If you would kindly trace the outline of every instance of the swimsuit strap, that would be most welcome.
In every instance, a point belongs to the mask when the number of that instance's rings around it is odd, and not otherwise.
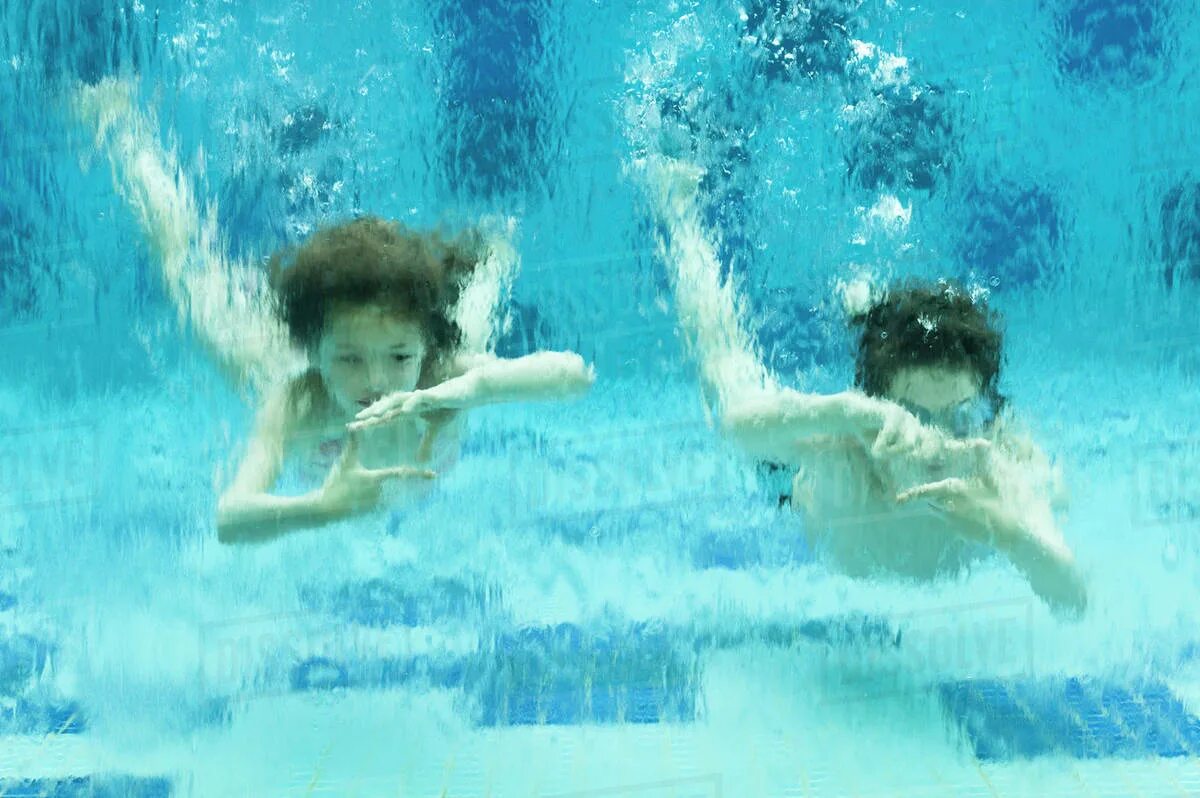
[[[778,507],[790,506],[792,499],[792,485],[795,469],[785,464],[771,461],[759,461],[756,468],[760,479],[766,483],[768,492],[777,495]]]

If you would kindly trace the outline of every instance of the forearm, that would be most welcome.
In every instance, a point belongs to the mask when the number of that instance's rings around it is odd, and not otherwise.
[[[691,164],[668,158],[651,159],[646,168],[650,194],[658,220],[667,234],[659,240],[660,253],[669,270],[680,326],[696,355],[707,401],[720,411],[743,398],[776,389],[776,384],[756,353],[742,317],[743,311],[730,280],[722,280],[715,235],[704,228],[696,195],[701,172]]]
[[[290,347],[284,327],[271,312],[270,290],[263,270],[225,259],[212,212],[202,215],[193,190],[174,152],[162,147],[155,122],[134,105],[133,84],[108,79],[93,87],[80,87],[75,98],[76,112],[82,121],[92,127],[111,164],[118,191],[125,197],[160,265],[164,286],[182,318],[186,318],[221,366],[237,381],[248,379],[260,388],[286,375],[302,364]]]
[[[1064,544],[1023,531],[1021,536],[1000,547],[1016,568],[1025,576],[1034,592],[1057,613],[1073,616],[1081,615],[1087,609],[1087,598],[1086,587],[1078,571],[1073,554]]]
[[[485,352],[494,331],[497,312],[517,271],[519,260],[513,241],[516,231],[516,220],[493,217],[484,220],[480,227],[485,231],[486,251],[462,291],[453,311],[455,320],[462,333],[462,350],[473,354]]]
[[[1026,579],[1035,593],[1056,613],[1074,616],[1082,614],[1087,605],[1086,588],[1076,567],[1074,556],[1057,531],[1051,514],[1026,505],[1024,510],[1015,510],[1012,502],[1004,502],[997,495],[988,501],[968,502],[957,513],[967,538],[987,542],[1008,559]]]
[[[567,352],[540,352],[510,360],[498,360],[476,367],[460,378],[466,385],[461,406],[465,408],[497,403],[564,399],[581,395],[589,390],[594,380],[594,371],[578,354]]]
[[[289,497],[262,494],[223,496],[219,502],[217,512],[217,528],[219,541],[226,544],[267,542],[292,532],[319,527],[343,518],[347,513],[332,510],[323,503],[317,490],[301,496]]]
[[[870,425],[873,400],[852,391],[829,395],[807,394],[788,389],[779,389],[742,400],[728,408],[721,419],[721,430],[744,448],[759,455],[783,460],[797,443],[820,436],[857,435]]]

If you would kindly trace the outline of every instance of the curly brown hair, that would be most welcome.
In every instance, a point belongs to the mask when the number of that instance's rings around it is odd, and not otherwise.
[[[905,367],[940,366],[971,369],[980,376],[982,394],[1000,406],[1004,400],[997,388],[1001,367],[1003,339],[999,315],[975,299],[957,282],[944,280],[934,284],[912,281],[888,289],[885,295],[865,312],[851,317],[851,323],[861,328],[856,363],[855,384],[870,396],[885,396],[897,371]]]
[[[336,305],[380,305],[415,321],[424,333],[428,350],[420,380],[422,387],[435,382],[460,342],[461,332],[450,314],[463,286],[482,256],[481,237],[473,231],[451,238],[410,230],[400,223],[366,215],[349,222],[329,226],[315,232],[298,247],[289,247],[271,256],[269,267],[279,312],[295,344],[311,352],[324,332],[329,310]]]

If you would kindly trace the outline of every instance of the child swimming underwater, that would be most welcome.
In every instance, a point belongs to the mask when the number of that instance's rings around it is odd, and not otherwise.
[[[110,79],[77,92],[74,107],[107,152],[116,180],[158,256],[169,295],[217,361],[238,385],[249,385],[264,396],[244,457],[218,503],[217,530],[222,542],[258,542],[350,517],[378,506],[387,483],[428,480],[435,475],[428,466],[450,460],[456,448],[459,411],[489,403],[562,398],[586,392],[595,376],[577,353],[540,352],[509,360],[486,352],[494,311],[515,257],[503,236],[468,235],[453,239],[409,230],[396,223],[368,216],[319,230],[297,248],[274,256],[270,282],[262,269],[228,261],[221,252],[213,223],[203,221],[172,154],[161,147],[150,121],[133,107],[131,85]],[[274,494],[284,464],[293,460],[328,469],[320,485],[299,496]]]
[[[1055,611],[1075,615],[1086,609],[1086,591],[1053,515],[1060,491],[1057,474],[1038,447],[1012,433],[1000,411],[1003,401],[996,389],[1001,359],[1001,338],[992,315],[954,284],[895,286],[877,297],[866,296],[851,318],[861,329],[855,390],[831,395],[808,394],[779,386],[754,353],[740,322],[731,284],[721,282],[715,247],[704,231],[696,201],[700,173],[696,166],[656,155],[643,164],[664,238],[660,243],[671,273],[681,325],[698,358],[706,397],[725,435],[772,470],[790,477],[786,502],[804,515],[807,534],[817,549],[847,574],[863,577],[889,575],[926,580],[957,573],[989,550],[1003,555],[1021,572],[1034,591]]]

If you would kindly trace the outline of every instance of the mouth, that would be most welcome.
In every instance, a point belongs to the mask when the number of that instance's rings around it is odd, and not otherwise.
[[[361,398],[357,400],[357,404],[362,407],[366,408],[378,401],[380,397],[369,397],[365,398]]]

